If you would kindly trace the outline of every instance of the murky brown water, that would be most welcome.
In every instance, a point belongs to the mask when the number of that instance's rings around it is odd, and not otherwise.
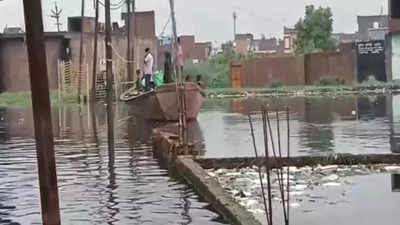
[[[262,98],[236,99],[213,99],[206,102],[199,117],[199,122],[202,129],[208,131],[204,133],[206,151],[205,157],[247,157],[254,156],[254,151],[252,147],[249,124],[247,116],[249,111],[260,111],[260,104],[267,104],[273,109],[279,108],[281,117],[284,117],[283,106],[289,106],[291,111],[290,117],[290,135],[292,155],[325,155],[335,153],[345,153],[362,154],[400,152],[400,95],[394,96],[368,96],[318,97]],[[261,155],[263,150],[262,124],[260,116],[255,119],[255,125],[258,148]],[[281,121],[282,149],[286,150],[286,121]],[[276,129],[276,115],[271,113],[271,124],[275,132]]]
[[[118,107],[116,111],[116,145],[114,157],[114,161],[110,164],[106,139],[104,106],[98,105],[96,109],[96,115],[95,124],[98,132],[93,132],[92,118],[85,107],[81,111],[75,106],[66,106],[59,108],[53,108],[53,123],[56,139],[55,143],[62,219],[62,224],[168,224],[220,224],[218,215],[209,209],[209,204],[204,202],[186,185],[168,176],[168,171],[160,166],[158,160],[154,158],[150,141],[151,127],[146,122],[133,119],[129,114],[124,106]],[[35,146],[33,136],[33,125],[31,109],[11,109],[2,108],[0,112],[0,224],[12,225],[19,224],[41,224],[40,207],[38,184]]]

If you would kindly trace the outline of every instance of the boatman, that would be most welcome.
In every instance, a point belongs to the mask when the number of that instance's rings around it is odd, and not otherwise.
[[[178,68],[180,72],[182,77],[183,77],[184,58],[183,48],[182,47],[180,37],[178,37],[177,40],[177,48]]]
[[[145,81],[145,91],[151,91],[152,89],[151,84],[153,73],[153,67],[154,61],[150,48],[146,48],[145,51],[144,68],[143,73],[144,71]]]

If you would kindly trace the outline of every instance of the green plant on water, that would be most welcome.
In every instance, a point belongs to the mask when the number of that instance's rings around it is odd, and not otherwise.
[[[271,88],[276,89],[283,87],[283,84],[280,82],[274,82],[271,84]]]
[[[317,84],[319,86],[338,86],[345,85],[345,83],[346,83],[344,79],[334,76],[325,76],[321,77]]]
[[[30,107],[32,103],[31,100],[31,92],[25,92],[8,92],[0,93],[0,106],[5,107]],[[59,99],[58,93],[59,92],[55,90],[50,92],[50,97],[51,105],[57,105],[62,103],[63,102],[72,102],[76,101],[76,95],[72,94],[64,94],[63,96],[63,100]]]

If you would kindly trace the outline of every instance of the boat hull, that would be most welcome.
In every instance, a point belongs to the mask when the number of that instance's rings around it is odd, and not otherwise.
[[[178,97],[176,92],[176,88],[175,84],[169,84],[163,86],[159,88],[154,92],[147,93],[131,99],[126,99],[122,97],[120,99],[131,105],[130,110],[131,108],[133,114],[142,118],[159,121],[179,121],[178,108]],[[188,82],[184,84],[185,89],[184,93],[186,101],[186,110],[187,120],[196,120],[204,99],[204,95],[202,90],[196,83]]]

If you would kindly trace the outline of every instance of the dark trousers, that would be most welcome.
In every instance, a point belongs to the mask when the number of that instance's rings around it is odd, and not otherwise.
[[[145,90],[150,90],[152,88],[151,81],[151,74],[145,74]]]

